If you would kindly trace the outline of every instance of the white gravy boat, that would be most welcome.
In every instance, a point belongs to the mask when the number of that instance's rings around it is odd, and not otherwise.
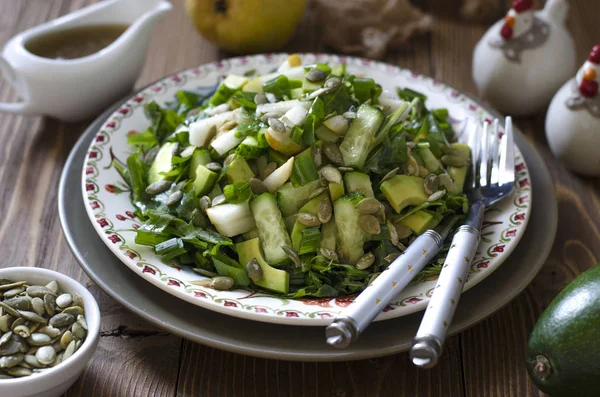
[[[171,3],[163,0],[108,0],[93,5],[30,29],[10,39],[6,44],[0,56],[0,70],[6,79],[18,92],[23,101],[14,103],[0,103],[0,112],[27,114],[41,114],[67,121],[83,120],[97,113],[127,93],[133,86],[144,64],[146,51],[151,37],[151,31],[154,24],[161,16],[172,9]],[[76,59],[54,59],[37,56],[28,51],[24,45],[29,39],[56,31],[78,27],[103,24],[120,25],[128,25],[127,30],[108,46],[93,54]]]

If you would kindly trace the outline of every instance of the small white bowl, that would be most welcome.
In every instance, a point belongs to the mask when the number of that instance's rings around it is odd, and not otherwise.
[[[80,348],[69,358],[58,365],[40,373],[25,377],[12,379],[0,379],[0,396],[21,397],[58,397],[65,393],[75,382],[96,350],[99,341],[100,321],[100,310],[94,298],[84,286],[71,278],[51,270],[34,267],[13,267],[0,269],[0,277],[17,281],[24,280],[32,284],[44,285],[53,280],[57,281],[61,291],[72,294],[77,293],[83,298],[85,314],[88,327],[88,333]]]

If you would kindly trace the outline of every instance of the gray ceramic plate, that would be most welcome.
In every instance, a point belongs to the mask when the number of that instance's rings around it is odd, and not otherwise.
[[[117,104],[93,122],[74,147],[65,165],[59,188],[59,213],[62,227],[71,250],[88,276],[113,298],[133,312],[155,325],[181,337],[213,347],[238,353],[274,359],[310,361],[338,361],[371,358],[406,351],[419,325],[421,313],[415,314],[372,324],[355,344],[344,350],[335,350],[324,343],[324,327],[297,327],[263,323],[235,318],[200,308],[166,293],[139,277],[123,264],[103,243],[90,223],[80,196],[81,172],[86,150],[99,127],[118,106]],[[489,278],[463,295],[450,334],[456,333],[469,327],[493,313],[511,300],[527,286],[542,266],[550,251],[557,227],[557,204],[549,173],[533,147],[517,132],[515,139],[530,169],[534,203],[528,227],[520,243],[507,261]]]

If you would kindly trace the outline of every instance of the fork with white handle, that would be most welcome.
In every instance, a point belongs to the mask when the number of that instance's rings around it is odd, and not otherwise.
[[[505,121],[505,132],[499,140],[498,119],[491,124],[484,122],[482,135],[477,128],[476,133],[469,136],[469,143],[472,153],[471,183],[466,186],[465,192],[469,200],[470,208],[467,219],[454,236],[435,289],[410,350],[410,358],[417,367],[430,368],[436,365],[442,352],[448,329],[452,321],[465,282],[480,239],[480,233],[485,209],[513,193],[515,176],[514,165],[514,147],[512,125],[512,119],[508,116]]]

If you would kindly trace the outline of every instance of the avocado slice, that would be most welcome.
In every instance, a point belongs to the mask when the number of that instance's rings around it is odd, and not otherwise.
[[[195,176],[196,174],[193,184],[194,192],[196,196],[200,196],[204,195],[210,191],[217,180],[218,174],[210,170],[203,165],[199,165],[196,167]]]
[[[399,213],[406,207],[412,205],[420,205],[426,202],[429,196],[424,191],[423,187],[424,179],[419,177],[404,175],[397,175],[381,183],[381,190],[396,212]]]
[[[255,176],[254,172],[252,170],[249,166],[247,162],[244,158],[240,156],[236,156],[234,160],[231,163],[228,170],[227,169],[226,174],[229,184],[232,184],[238,182],[247,182],[251,178]]]
[[[454,182],[454,189],[452,193],[457,194],[461,193],[463,191],[467,173],[468,171],[468,166],[458,167],[452,166],[448,166],[447,169],[448,173],[452,178]],[[466,154],[470,156],[470,149],[468,145],[463,143],[452,143],[450,146],[452,149]]]
[[[302,207],[300,208],[299,213],[308,213],[313,215],[317,215],[318,206],[323,199],[329,199],[326,191],[317,196],[312,199]],[[297,252],[300,250],[300,246],[302,238],[302,230],[310,227],[305,225],[304,225],[296,220],[292,229],[291,236],[292,246]]]
[[[343,177],[347,194],[355,191],[367,197],[374,197],[374,194],[370,178],[367,174],[358,172],[346,172]]]
[[[420,210],[400,220],[400,222],[403,226],[407,227],[412,230],[415,234],[419,235],[426,231],[426,230],[431,229],[438,225],[441,220],[441,217],[438,217],[434,214],[424,211]]]
[[[598,382],[600,378],[600,293],[600,265],[597,265],[581,274],[556,296],[540,317],[529,338],[526,355],[526,364],[527,370],[534,383],[543,391],[554,397],[589,397],[598,396]]]
[[[276,292],[286,294],[289,292],[289,275],[286,271],[274,268],[267,264],[261,251],[260,242],[259,238],[255,238],[241,243],[236,244],[236,248],[239,258],[241,264],[244,265],[254,258],[257,260],[263,272],[263,276],[261,280],[254,281],[255,284],[266,289]]]
[[[172,167],[172,158],[176,143],[172,142],[167,142],[160,148],[149,170],[148,175],[148,183],[150,184],[166,179],[160,172],[167,172],[171,171]]]

